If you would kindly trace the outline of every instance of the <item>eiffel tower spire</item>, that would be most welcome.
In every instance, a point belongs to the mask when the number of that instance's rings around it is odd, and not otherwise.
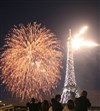
[[[64,103],[68,103],[66,102],[70,99],[74,99],[74,98],[79,96],[78,91],[78,90],[75,78],[74,64],[73,55],[72,42],[71,29],[69,29],[69,36],[67,42],[67,57],[66,72],[65,79],[63,91],[61,97],[61,102]]]

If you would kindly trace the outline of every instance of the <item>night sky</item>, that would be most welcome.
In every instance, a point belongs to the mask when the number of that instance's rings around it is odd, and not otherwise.
[[[1,0],[0,3],[0,48],[3,45],[5,36],[14,25],[24,24],[25,25],[28,23],[33,22],[42,23],[42,26],[46,26],[46,28],[51,29],[51,30],[61,42],[64,48],[64,59],[63,57],[64,62],[63,65],[64,69],[62,72],[62,79],[59,84],[58,88],[58,92],[62,92],[62,87],[64,83],[64,79],[66,64],[66,42],[68,35],[68,29],[71,28],[72,30],[72,35],[73,35],[79,32],[80,28],[84,26],[84,25],[88,25],[89,29],[87,31],[84,35],[86,40],[90,40],[100,44],[100,31],[99,33],[100,27],[100,1],[98,0],[32,0],[11,0]],[[75,71],[76,77],[76,81],[80,91],[84,89],[88,91],[88,96],[92,103],[92,105],[99,105],[100,107],[100,45],[99,47],[89,48],[82,48],[79,50],[74,52]],[[10,102],[9,103],[13,101],[14,97],[11,97],[11,93],[6,91],[5,92],[4,86],[1,85],[0,90],[0,99],[1,99],[6,102]]]

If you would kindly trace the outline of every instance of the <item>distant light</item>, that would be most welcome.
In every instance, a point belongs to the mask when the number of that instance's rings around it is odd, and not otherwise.
[[[85,32],[88,28],[88,26],[84,26],[83,29],[82,27],[79,33],[75,35],[75,37],[79,37],[83,34],[85,33]]]
[[[4,104],[3,104],[4,106],[6,105]]]
[[[82,34],[88,29],[88,26],[84,26],[80,31],[79,33]]]
[[[91,42],[84,42],[84,46],[98,46],[98,44]]]
[[[77,49],[78,49],[82,46],[89,46],[90,47],[97,46],[99,45],[93,42],[87,41],[86,41],[82,38],[76,38],[72,39],[72,48]]]
[[[73,39],[72,40],[72,48],[77,49],[79,49],[83,44],[83,38],[75,38]]]
[[[83,37],[82,39],[81,36],[81,35],[85,33],[85,32],[88,28],[88,26],[84,26],[80,31],[72,40],[72,48],[77,49],[78,49],[82,46],[90,46],[88,47],[94,46],[98,46],[98,44],[88,41],[84,41]]]

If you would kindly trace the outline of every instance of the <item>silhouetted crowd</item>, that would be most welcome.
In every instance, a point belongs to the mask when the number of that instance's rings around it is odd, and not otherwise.
[[[27,107],[29,111],[88,111],[88,109],[91,105],[91,104],[88,98],[87,97],[87,91],[82,91],[80,97],[79,98],[75,98],[74,100],[69,99],[71,100],[68,100],[68,102],[64,104],[60,103],[61,97],[61,95],[57,94],[59,95],[55,95],[55,98],[51,98],[51,102],[50,102],[47,100],[43,100],[43,102],[37,102],[35,98],[34,97],[30,99],[32,100],[26,104]]]

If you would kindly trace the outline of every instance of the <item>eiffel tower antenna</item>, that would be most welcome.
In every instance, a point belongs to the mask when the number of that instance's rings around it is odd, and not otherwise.
[[[66,64],[67,62],[66,67],[66,72],[64,86],[63,91],[61,97],[61,102],[64,103],[68,103],[66,102],[70,99],[74,99],[74,98],[79,96],[78,90],[75,78],[74,64],[73,55],[72,42],[71,29],[69,29],[69,36],[67,42],[67,59]]]
[[[69,29],[69,36],[71,39],[71,29]]]

